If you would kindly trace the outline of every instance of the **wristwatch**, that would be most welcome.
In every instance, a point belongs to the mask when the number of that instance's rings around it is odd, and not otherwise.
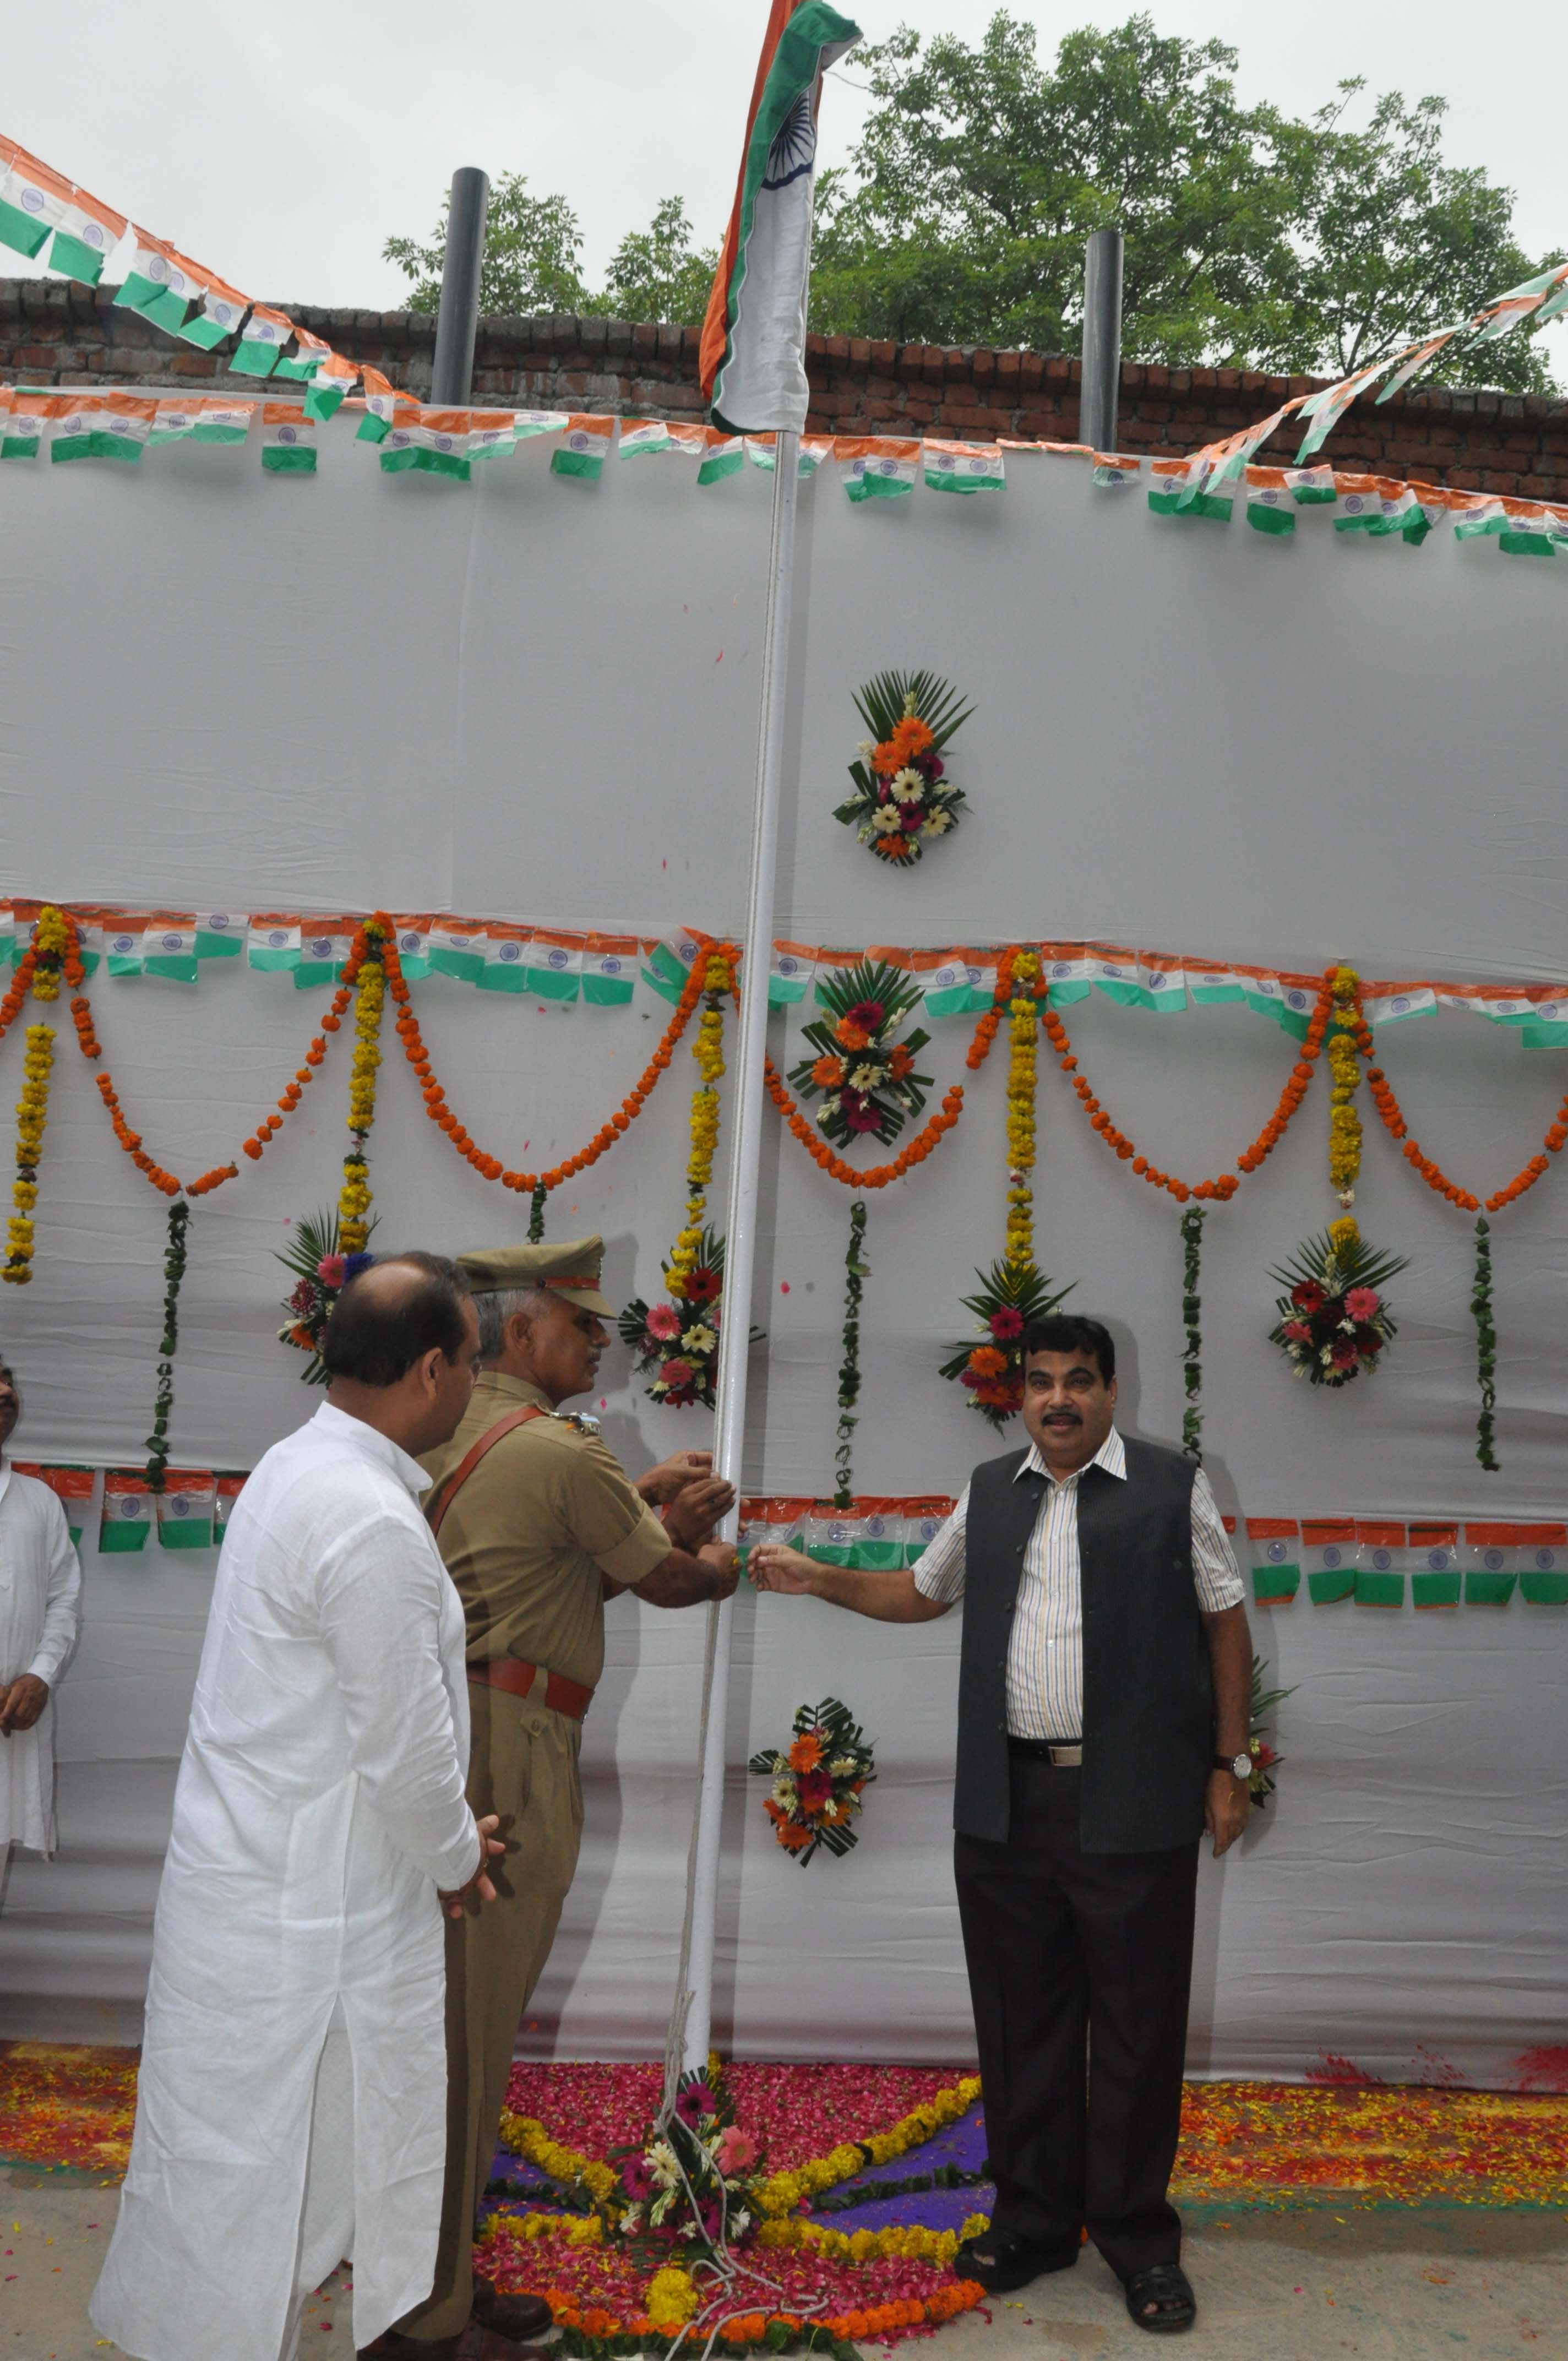
[[[1253,1765],[1250,1753],[1243,1752],[1230,1758],[1216,1754],[1212,1759],[1212,1767],[1217,1770],[1227,1771],[1239,1780],[1250,1780]]]

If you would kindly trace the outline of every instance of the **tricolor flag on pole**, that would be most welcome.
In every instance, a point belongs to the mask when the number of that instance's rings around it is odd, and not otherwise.
[[[276,473],[313,473],[317,466],[314,423],[305,420],[300,408],[293,403],[268,402],[263,404],[262,464],[264,470]]]
[[[823,0],[773,0],[751,98],[736,196],[708,304],[701,343],[700,377],[716,423],[741,431],[803,431],[809,398],[804,358],[821,75],[861,39],[859,28]]]

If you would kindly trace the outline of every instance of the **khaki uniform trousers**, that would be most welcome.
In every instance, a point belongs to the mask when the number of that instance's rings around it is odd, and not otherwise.
[[[468,1689],[473,1740],[466,1796],[477,1817],[497,1812],[508,1850],[490,1869],[498,1901],[469,1905],[462,1919],[446,1921],[447,2150],[442,2223],[432,2296],[397,2324],[404,2334],[429,2342],[462,2332],[470,2315],[473,2285],[472,2253],[475,2215],[490,2174],[519,2023],[548,1958],[577,1861],[583,1815],[578,1763],[581,1725],[543,1705],[471,1681]]]

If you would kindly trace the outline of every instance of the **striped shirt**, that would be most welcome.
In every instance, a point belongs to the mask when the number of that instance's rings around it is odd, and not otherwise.
[[[1031,1473],[1046,1476],[1048,1487],[1026,1549],[1005,1666],[1008,1734],[1031,1740],[1078,1742],[1082,1728],[1082,1646],[1081,1570],[1078,1538],[1077,1489],[1080,1469],[1060,1479],[1054,1477],[1033,1444],[1014,1479]],[[1191,1495],[1191,1550],[1198,1602],[1205,1613],[1218,1613],[1244,1600],[1243,1581],[1207,1477],[1198,1468]],[[965,1542],[969,1486],[918,1561],[913,1579],[922,1596],[950,1604],[963,1593],[965,1576]],[[1125,1482],[1126,1453],[1114,1427],[1090,1464]]]

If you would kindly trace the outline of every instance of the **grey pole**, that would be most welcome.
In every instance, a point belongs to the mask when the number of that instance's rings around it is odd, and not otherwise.
[[[1107,229],[1093,233],[1086,246],[1079,440],[1102,452],[1114,451],[1117,433],[1121,335],[1124,239],[1120,230]]]
[[[437,323],[431,401],[434,407],[466,407],[470,403],[488,191],[488,176],[477,167],[455,170],[449,192],[448,227]]]

